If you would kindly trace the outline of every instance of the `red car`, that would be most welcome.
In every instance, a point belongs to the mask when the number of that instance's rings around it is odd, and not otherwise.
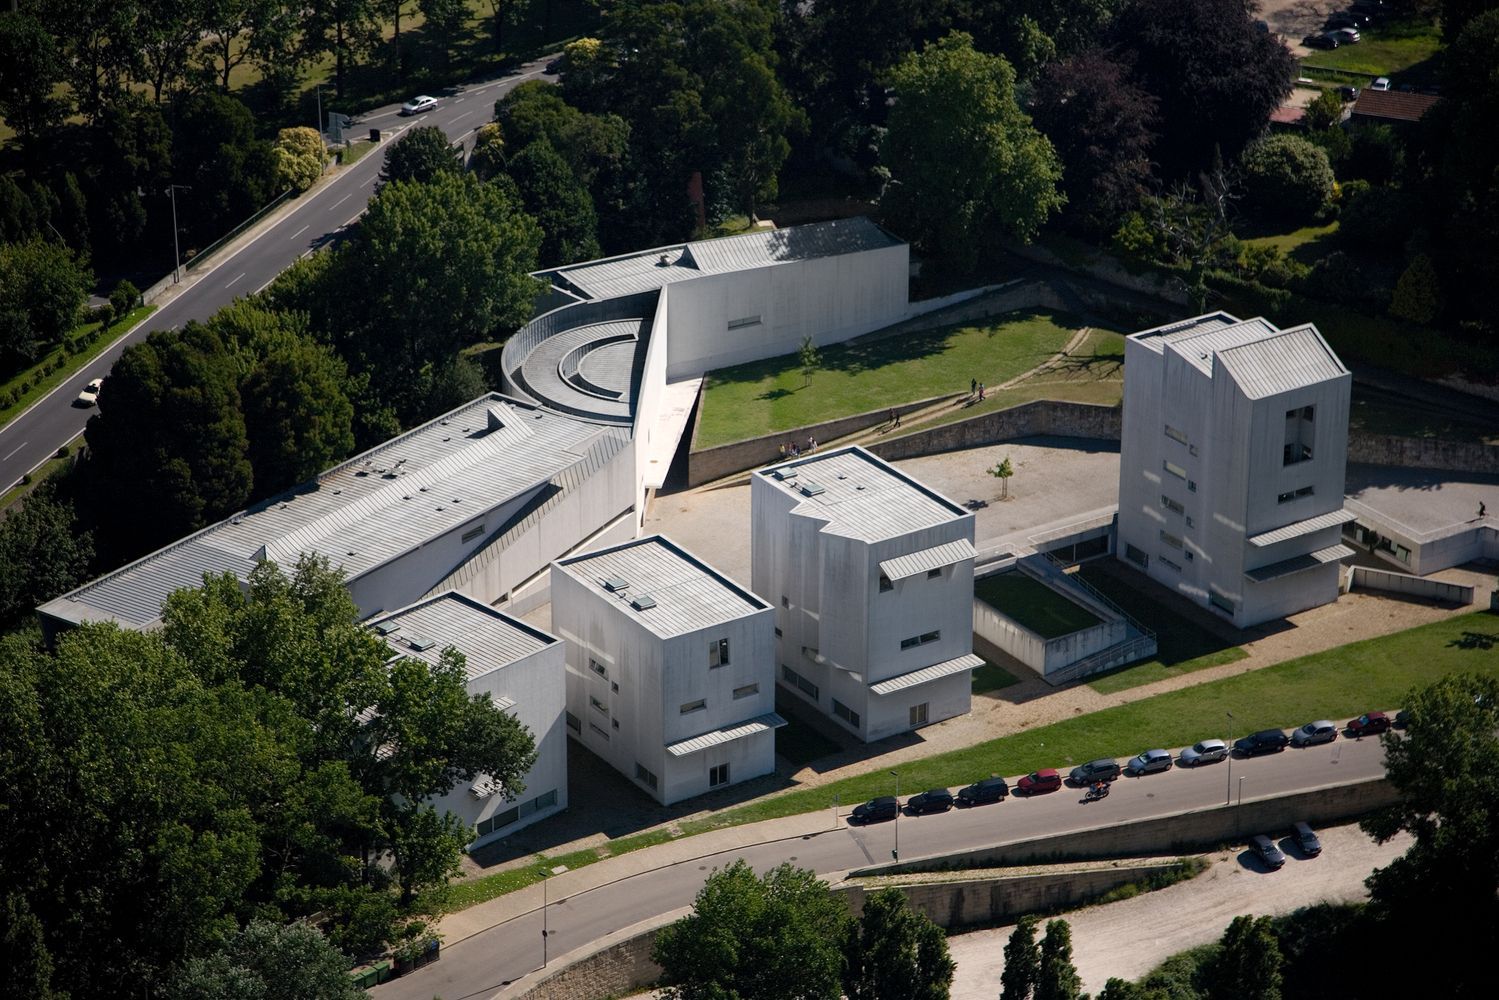
[[[1350,721],[1346,727],[1350,736],[1356,737],[1376,735],[1386,732],[1390,727],[1391,723],[1385,712],[1378,711],[1368,713]]]
[[[1054,769],[1042,769],[1020,778],[1016,786],[1017,793],[1024,795],[1030,795],[1054,791],[1060,788],[1062,784],[1061,775]]]

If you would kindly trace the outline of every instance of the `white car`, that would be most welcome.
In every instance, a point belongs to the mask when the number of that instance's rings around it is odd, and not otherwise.
[[[1192,747],[1184,748],[1179,755],[1179,762],[1184,766],[1194,767],[1199,765],[1217,762],[1227,759],[1230,751],[1225,741],[1217,739],[1201,740]]]
[[[436,98],[430,96],[422,95],[414,98],[403,105],[400,111],[400,116],[410,116],[424,113],[431,110],[437,106],[438,102]]]
[[[1374,91],[1389,91],[1391,88],[1391,81],[1386,77],[1378,77],[1369,85],[1368,89]]]
[[[74,401],[74,405],[84,407],[92,407],[96,405],[98,395],[102,386],[103,377],[91,379]]]
[[[1355,44],[1361,41],[1361,35],[1357,29],[1349,27],[1335,29],[1332,33],[1338,39],[1339,43],[1344,45],[1351,44]]]

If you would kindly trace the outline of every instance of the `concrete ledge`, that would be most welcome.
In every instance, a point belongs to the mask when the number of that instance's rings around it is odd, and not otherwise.
[[[1037,400],[967,419],[913,432],[904,436],[867,445],[868,449],[889,462],[941,452],[981,447],[1008,440],[1044,435],[1090,439],[1119,442],[1121,432],[1122,409],[1117,406],[1050,400]]]

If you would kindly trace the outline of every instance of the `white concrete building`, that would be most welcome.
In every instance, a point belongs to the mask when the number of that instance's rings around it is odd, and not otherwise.
[[[398,657],[410,657],[435,665],[450,646],[465,657],[469,695],[486,694],[530,731],[536,747],[536,762],[523,777],[518,790],[506,789],[484,774],[457,786],[433,803],[438,810],[456,814],[474,831],[470,847],[497,840],[567,807],[567,742],[563,719],[565,676],[563,643],[545,632],[453,591],[374,620],[371,625]]]
[[[1343,507],[1351,375],[1311,324],[1280,330],[1264,319],[1241,321],[1222,312],[1131,335],[1126,342],[1117,555],[1154,579],[1242,628],[1334,601],[1339,593],[1339,562],[1353,552],[1340,542],[1341,527],[1354,516]]]
[[[766,603],[659,535],[560,561],[552,567],[552,630],[566,642],[567,724],[572,736],[665,805],[774,771],[774,730],[786,723],[774,711],[774,614]]]
[[[972,653],[974,515],[861,448],[849,447],[774,466],[752,475],[752,588],[776,605],[778,683],[868,742],[970,711],[972,671],[984,662]]]

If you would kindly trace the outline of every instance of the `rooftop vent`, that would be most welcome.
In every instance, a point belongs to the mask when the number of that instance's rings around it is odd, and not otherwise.
[[[399,630],[401,626],[398,622],[389,620],[375,625],[376,632],[383,637]]]
[[[669,265],[669,256],[666,252],[659,255],[658,266],[665,267]]]
[[[629,585],[628,581],[621,577],[615,576],[611,576],[602,579],[600,583],[609,593],[617,593],[627,589]]]
[[[811,481],[804,481],[798,489],[803,495],[809,497],[819,495],[825,492],[823,487]]]
[[[785,479],[789,476],[793,475],[792,471],[786,466],[781,468],[773,469],[770,473],[773,478],[779,481]]]
[[[435,647],[437,641],[421,636],[411,636],[408,641],[409,646],[413,651],[424,652],[430,650]]]
[[[656,602],[650,595],[641,594],[631,600],[630,606],[637,611],[644,611],[656,607]]]

